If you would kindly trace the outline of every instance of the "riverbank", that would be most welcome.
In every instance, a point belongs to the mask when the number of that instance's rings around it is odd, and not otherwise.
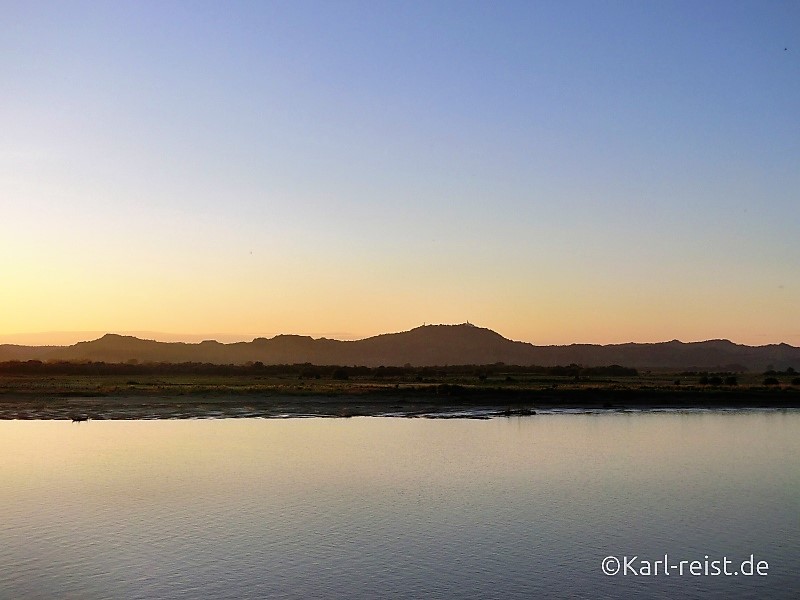
[[[7,377],[0,380],[0,419],[161,419],[258,417],[262,418],[384,416],[441,418],[483,418],[532,415],[538,412],[684,409],[777,409],[800,408],[800,388],[791,385],[777,386],[744,385],[730,386],[672,385],[639,379],[574,382],[566,381],[491,382],[478,384],[459,382],[312,381],[258,380],[246,378],[162,378],[145,381],[124,381],[111,377]]]

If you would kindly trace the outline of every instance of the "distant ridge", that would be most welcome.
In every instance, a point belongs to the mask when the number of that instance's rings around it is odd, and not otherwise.
[[[424,325],[405,332],[389,333],[354,341],[345,341],[296,335],[280,335],[270,338],[257,338],[250,342],[221,343],[211,339],[198,343],[162,342],[108,333],[98,339],[67,346],[44,346],[0,345],[0,361],[23,360],[48,360],[126,362],[196,362],[222,364],[242,364],[259,361],[265,364],[294,364],[386,366],[423,366],[504,363],[508,364],[549,366],[572,364],[594,366],[615,364],[643,369],[762,371],[771,368],[781,370],[790,367],[800,368],[800,348],[784,344],[753,346],[735,344],[728,340],[714,340],[686,343],[675,340],[661,343],[635,343],[604,345],[578,344],[559,346],[541,346],[510,340],[489,329],[465,323],[458,325]]]

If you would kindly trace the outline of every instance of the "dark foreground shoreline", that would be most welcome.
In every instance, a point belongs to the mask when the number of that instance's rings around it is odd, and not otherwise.
[[[714,410],[741,409],[800,409],[800,390],[795,388],[710,390],[700,389],[655,389],[571,388],[538,390],[469,388],[457,386],[429,386],[400,389],[346,389],[324,393],[312,390],[302,393],[254,393],[248,390],[206,389],[189,393],[160,393],[156,390],[118,390],[109,392],[84,390],[41,391],[29,390],[5,390],[0,396],[0,419],[67,419],[71,420],[146,419],[334,417],[377,416],[440,418],[480,418],[526,416],[544,412],[600,412],[709,409]]]

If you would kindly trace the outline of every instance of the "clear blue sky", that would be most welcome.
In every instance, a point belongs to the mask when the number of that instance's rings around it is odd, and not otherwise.
[[[746,343],[800,342],[800,3],[791,2],[34,2],[0,2],[5,22],[0,42],[0,278],[0,335],[47,331],[112,331],[345,333],[357,337],[429,323],[469,321],[533,343],[650,341],[723,337]]]

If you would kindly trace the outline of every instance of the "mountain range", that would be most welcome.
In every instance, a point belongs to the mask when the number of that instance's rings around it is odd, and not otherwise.
[[[196,362],[222,364],[243,364],[259,361],[265,364],[293,364],[387,366],[424,366],[504,363],[508,364],[549,366],[575,364],[594,366],[615,364],[643,369],[754,371],[800,367],[800,348],[784,344],[757,346],[739,345],[727,340],[714,340],[686,343],[675,340],[657,343],[631,343],[606,345],[582,344],[540,346],[508,339],[491,330],[466,323],[458,325],[426,325],[404,332],[385,334],[354,341],[345,341],[296,335],[280,335],[270,338],[257,338],[250,342],[222,343],[210,340],[198,343],[162,342],[108,333],[98,339],[67,346],[44,346],[0,345],[0,361],[22,360],[130,362]]]

